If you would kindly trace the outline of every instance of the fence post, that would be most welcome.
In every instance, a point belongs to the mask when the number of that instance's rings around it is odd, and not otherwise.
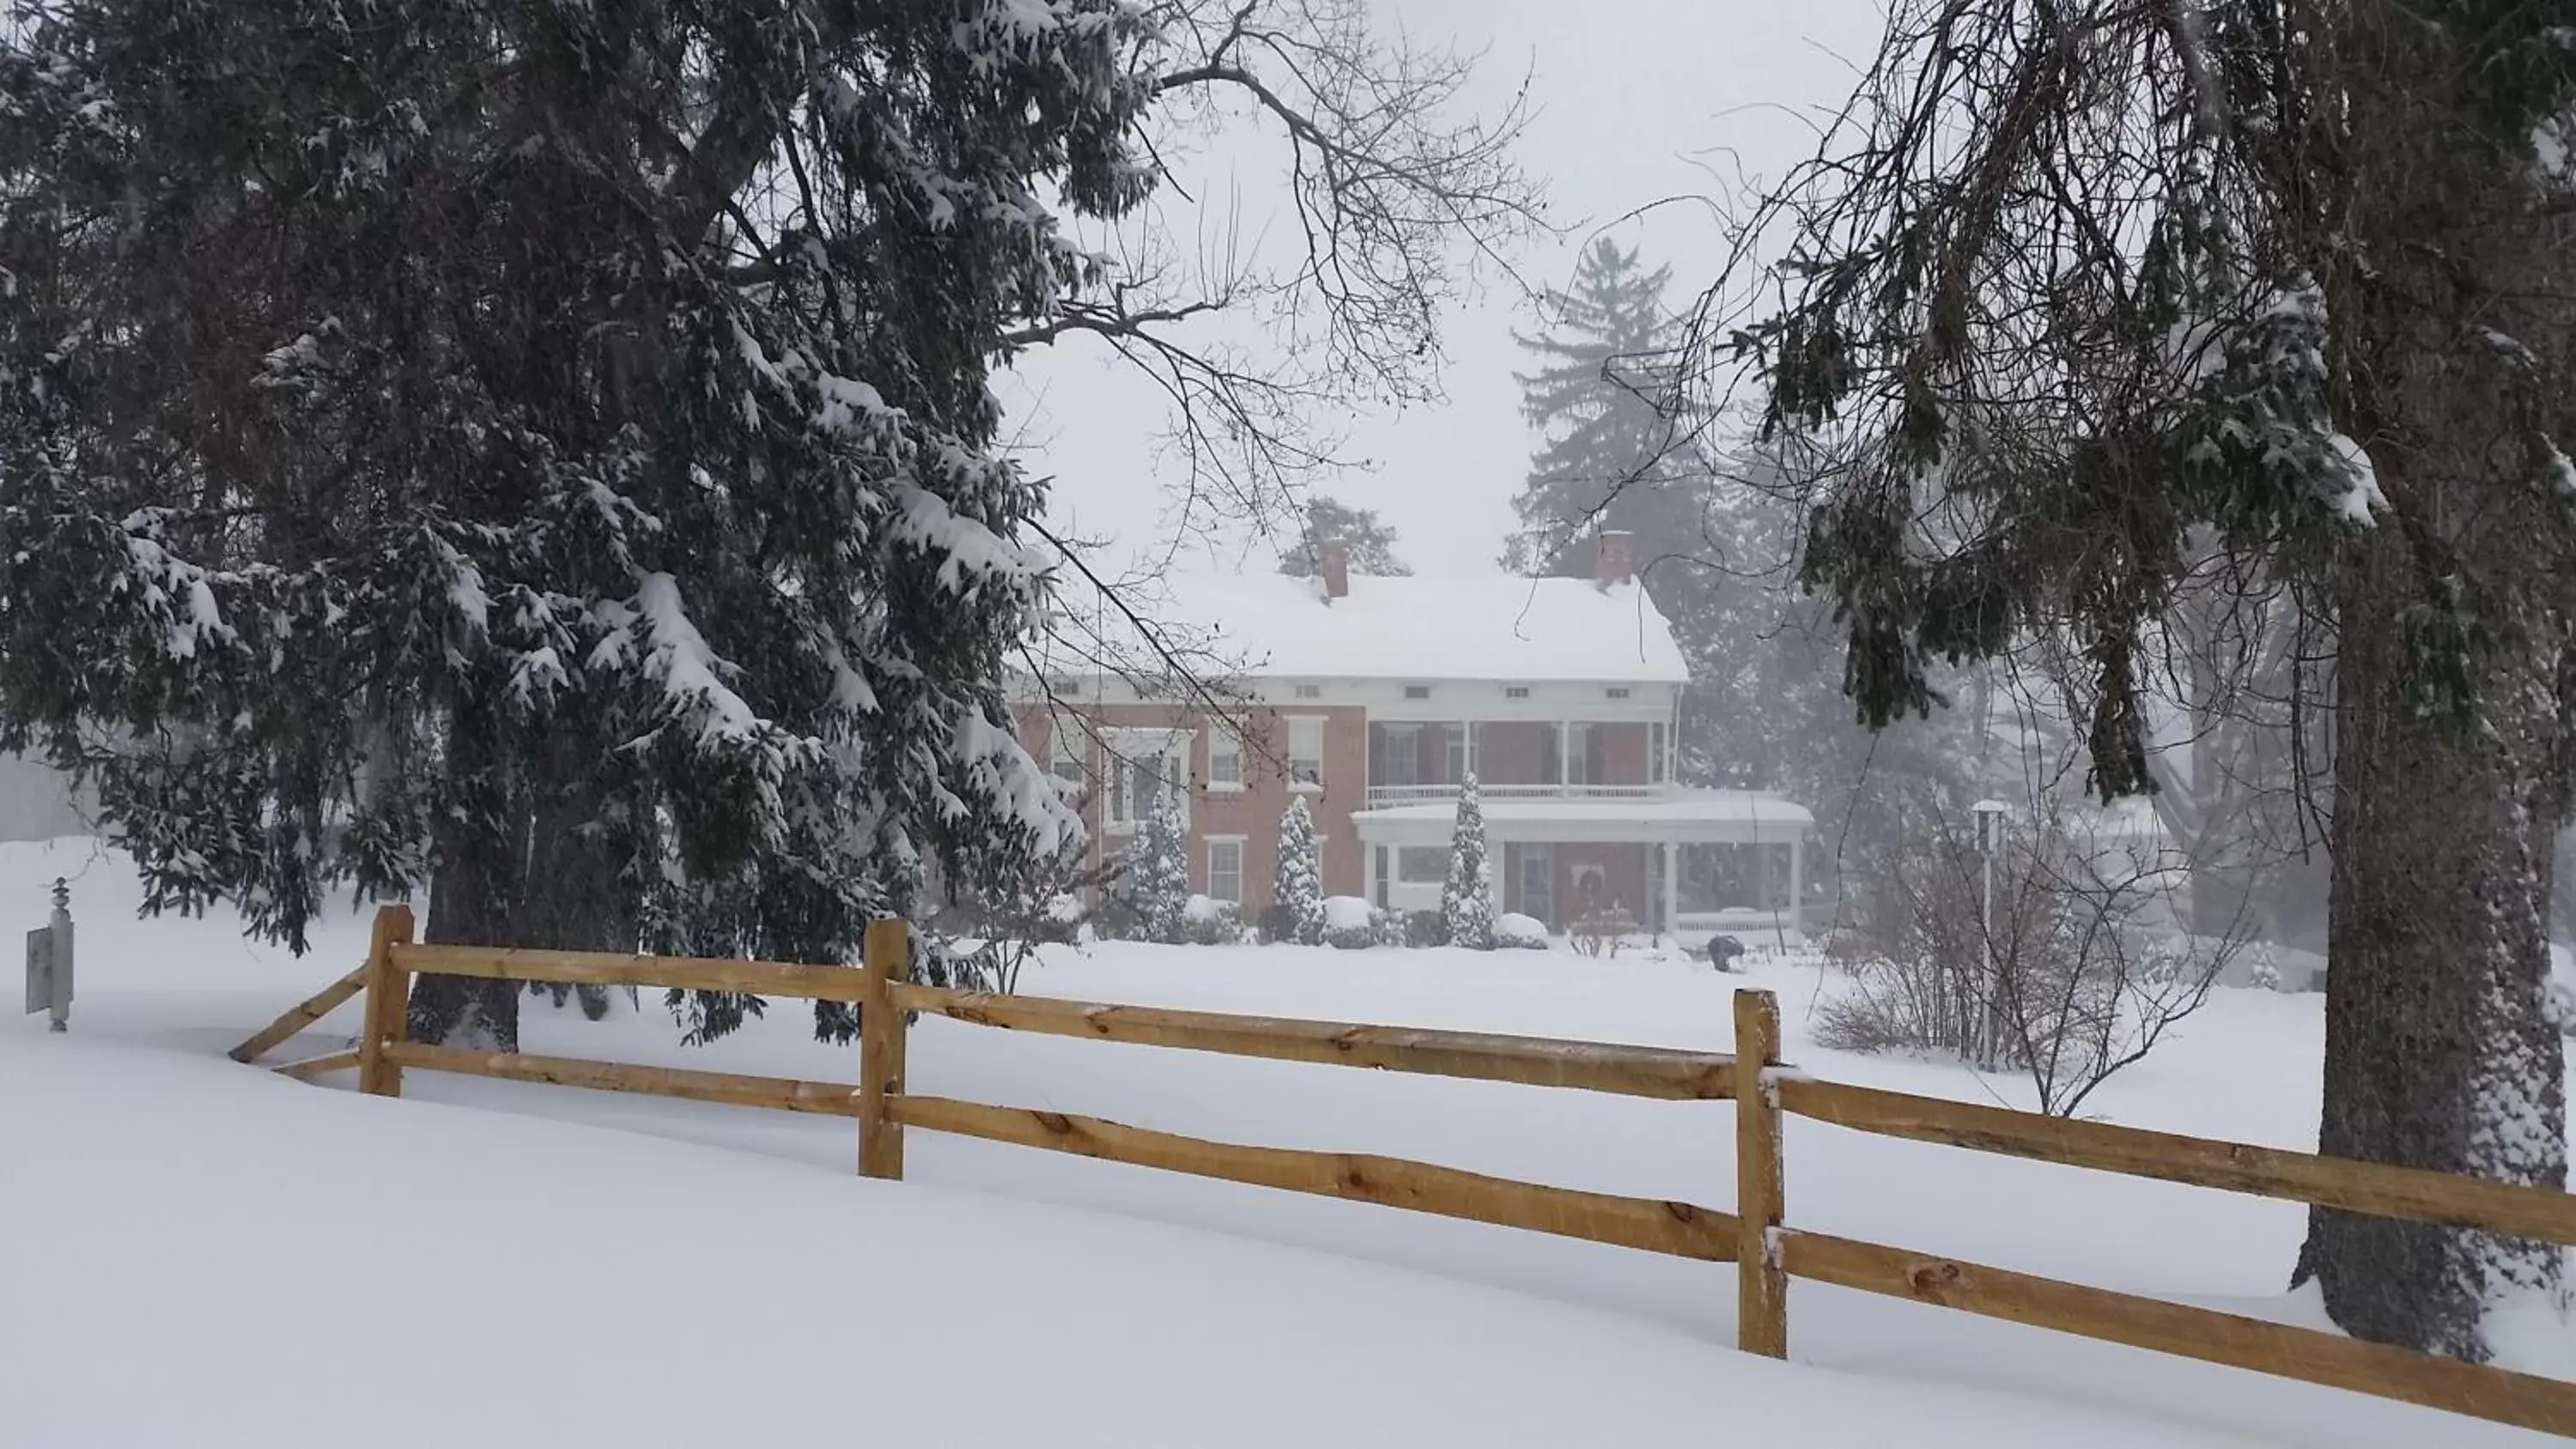
[[[1743,1351],[1784,1359],[1787,1353],[1786,1279],[1772,1248],[1771,1231],[1783,1224],[1784,1206],[1781,1118],[1776,1096],[1764,1081],[1764,1068],[1779,1065],[1780,1035],[1776,997],[1769,991],[1739,990],[1734,993],[1736,1127],[1739,1303],[1738,1346]]]
[[[898,1180],[903,1177],[903,1127],[889,1115],[889,1100],[903,1093],[907,1031],[903,1013],[894,1006],[890,988],[908,975],[909,944],[906,924],[900,917],[870,921],[863,942],[864,992],[859,1019],[860,1053],[858,1104],[860,1174],[871,1177]]]
[[[406,1037],[409,973],[395,966],[392,947],[413,941],[414,917],[407,904],[381,907],[374,920],[366,968],[366,991],[359,1044],[358,1089],[364,1094],[400,1096],[402,1067],[385,1059],[384,1047]]]

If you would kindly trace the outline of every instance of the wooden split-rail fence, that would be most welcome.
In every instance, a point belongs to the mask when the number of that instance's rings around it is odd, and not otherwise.
[[[1737,1267],[1739,1348],[1779,1358],[1788,1353],[1787,1282],[1802,1278],[2576,1437],[2576,1384],[2365,1342],[2321,1331],[2008,1271],[1912,1250],[1785,1227],[1782,1119],[1795,1115],[1873,1134],[2562,1244],[2576,1244],[2576,1197],[2564,1192],[2017,1111],[1818,1080],[1781,1064],[1777,1003],[1768,991],[1734,993],[1735,1054],[1092,1003],[946,989],[909,983],[907,927],[891,919],[869,927],[860,967],[416,944],[409,909],[380,910],[366,962],[241,1044],[231,1055],[249,1063],[360,994],[366,999],[357,1046],[275,1068],[302,1081],[354,1068],[361,1092],[398,1097],[406,1069],[430,1070],[856,1118],[860,1173],[900,1180],[906,1129],[917,1128],[1560,1235]],[[921,1013],[994,1028],[1264,1058],[1733,1105],[1738,1181],[1736,1211],[1509,1180],[1406,1159],[1218,1143],[1089,1117],[912,1094],[904,1090],[908,1020]],[[823,1082],[434,1046],[406,1041],[407,990],[417,972],[502,980],[713,990],[854,1003],[860,1012],[857,1082]]]

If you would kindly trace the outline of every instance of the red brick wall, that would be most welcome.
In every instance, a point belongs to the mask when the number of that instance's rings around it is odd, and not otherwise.
[[[1595,724],[1590,728],[1592,761],[1598,768],[1592,783],[1611,784],[1644,784],[1649,782],[1649,756],[1651,744],[1651,726],[1640,723],[1628,724]]]
[[[1556,784],[1555,775],[1546,772],[1547,758],[1546,738],[1554,726],[1542,723],[1515,721],[1483,724],[1477,728],[1475,747],[1477,771],[1480,784]]]
[[[1252,709],[1245,717],[1245,785],[1240,789],[1210,789],[1207,783],[1209,730],[1206,712],[1168,704],[1083,705],[1079,713],[1097,729],[1128,727],[1181,728],[1192,730],[1189,873],[1194,893],[1207,888],[1206,840],[1212,836],[1242,836],[1245,908],[1256,913],[1268,905],[1275,868],[1278,825],[1292,797],[1284,772],[1289,715],[1324,716],[1323,790],[1306,795],[1315,824],[1327,895],[1362,895],[1365,864],[1351,814],[1365,805],[1366,715],[1362,707],[1318,705]],[[1044,704],[1019,710],[1019,737],[1042,766],[1051,763],[1051,715]],[[1101,804],[1096,797],[1084,810],[1096,860],[1114,856],[1128,837],[1104,832]],[[1105,785],[1105,757],[1099,745],[1085,738],[1095,797]]]

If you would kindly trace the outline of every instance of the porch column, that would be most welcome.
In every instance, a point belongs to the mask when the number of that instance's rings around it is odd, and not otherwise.
[[[1663,922],[1665,933],[1678,936],[1678,874],[1680,859],[1678,842],[1665,842],[1661,847],[1664,865],[1663,880]]]
[[[1570,760],[1573,742],[1570,721],[1559,721],[1557,725],[1557,752],[1559,756],[1559,778],[1557,783],[1560,796],[1570,795]]]
[[[1803,830],[1792,834],[1790,848],[1788,929],[1803,932],[1802,904],[1803,900],[1802,857]]]

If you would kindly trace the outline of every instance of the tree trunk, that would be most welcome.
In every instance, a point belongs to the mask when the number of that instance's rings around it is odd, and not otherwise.
[[[522,868],[519,852],[497,832],[459,828],[440,833],[424,939],[436,944],[515,945],[513,916]],[[425,974],[414,981],[407,1021],[411,1039],[427,1044],[468,1046],[487,1051],[517,1051],[521,985],[515,982]]]
[[[2484,71],[2456,66],[2389,0],[2345,11],[2339,59],[2347,86],[2338,260],[2320,256],[2347,391],[2337,410],[2370,453],[2389,507],[2338,563],[2339,641],[2326,1053],[2320,1147],[2324,1153],[2557,1188],[2567,1179],[2563,1052],[2545,995],[2553,836],[2566,808],[2568,723],[2561,682],[2576,575],[2569,517],[2554,485],[2559,449],[2576,446],[2576,308],[2564,285],[2561,227],[2527,161],[2474,138]],[[2317,1209],[2301,1260],[2338,1324],[2362,1337],[2473,1359],[2489,1357],[2484,1314],[2507,1298],[2559,1290],[2560,1252],[2551,1246]],[[2475,719],[2444,721],[2438,693],[2446,663],[2465,658]],[[2469,648],[2443,636],[2455,621],[2468,625]]]
[[[2397,615],[2408,599],[2406,545],[2386,533],[2363,549],[2344,582],[2340,704],[2345,723],[2337,757],[2322,1153],[2559,1188],[2567,1178],[2561,1040],[2544,1006],[2551,836],[2564,800],[2563,776],[2555,767],[2557,711],[2527,689],[2534,664],[2518,641],[2495,649],[2481,681],[2489,729],[2460,740],[2407,709]],[[2553,1247],[2321,1208],[2313,1213],[2300,1273],[2318,1277],[2334,1321],[2357,1336],[2480,1360],[2488,1355],[2479,1327],[2484,1308],[2520,1290],[2556,1288],[2559,1256]]]
[[[441,812],[432,830],[432,876],[424,940],[439,945],[521,945],[514,934],[525,864],[524,811],[503,804],[481,812],[453,802]],[[521,986],[513,982],[424,974],[414,981],[407,1017],[408,1033],[417,1042],[505,1052],[517,1051]],[[445,744],[451,767],[461,775],[481,772],[494,781],[511,778],[501,759],[505,747],[491,715],[468,705],[450,716]]]

